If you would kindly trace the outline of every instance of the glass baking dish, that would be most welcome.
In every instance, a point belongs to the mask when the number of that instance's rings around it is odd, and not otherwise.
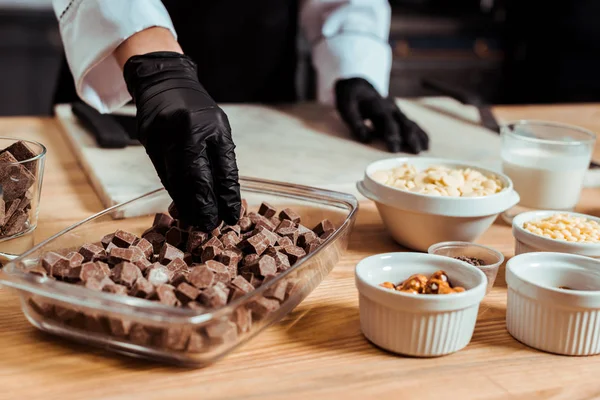
[[[27,273],[27,269],[37,265],[39,258],[48,251],[76,251],[84,243],[96,242],[104,235],[121,228],[139,235],[152,224],[153,216],[156,211],[166,211],[171,200],[164,188],[154,191],[96,214],[49,238],[6,265],[0,272],[0,283],[18,290],[23,311],[28,320],[40,330],[129,355],[189,366],[204,366],[213,362],[256,335],[268,326],[279,321],[302,301],[329,273],[345,251],[358,208],[358,202],[352,195],[314,188],[257,179],[244,178],[240,180],[243,196],[248,202],[250,210],[256,210],[262,201],[266,201],[278,208],[289,207],[301,214],[303,225],[311,227],[326,218],[335,224],[336,230],[317,250],[304,257],[291,268],[242,297],[220,308],[203,313],[190,309],[169,307],[153,301],[93,291],[83,287]],[[287,295],[278,308],[259,317],[248,310],[248,305],[260,299],[264,293],[277,285],[285,285]],[[136,212],[148,215],[130,218],[121,218]],[[232,330],[232,320],[237,328]]]

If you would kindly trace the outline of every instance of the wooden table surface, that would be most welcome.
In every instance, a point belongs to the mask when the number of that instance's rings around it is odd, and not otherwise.
[[[375,348],[361,335],[353,270],[355,264],[364,257],[375,253],[402,250],[386,234],[376,210],[369,202],[363,202],[348,250],[342,260],[320,286],[282,322],[272,327],[216,364],[200,370],[181,369],[109,354],[40,333],[24,319],[16,293],[0,287],[0,399],[229,399],[388,398],[411,399],[585,399],[600,398],[600,356],[583,358],[557,356],[536,351],[515,341],[505,330],[506,286],[502,266],[494,289],[482,302],[474,335],[470,344],[461,351],[441,358],[420,359],[395,356]],[[33,118],[0,118],[0,135],[38,140],[48,145],[48,154],[36,240],[42,239],[102,209],[101,204],[53,120]],[[546,119],[581,125],[600,133],[600,105],[562,106],[497,107],[496,114],[506,120],[524,118]],[[498,248],[508,258],[514,254],[510,227],[498,220],[478,242]],[[585,189],[578,210],[600,216],[600,189]]]

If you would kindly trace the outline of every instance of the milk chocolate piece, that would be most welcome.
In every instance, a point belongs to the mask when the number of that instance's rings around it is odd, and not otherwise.
[[[209,236],[207,233],[200,231],[191,231],[189,234],[187,243],[186,248],[187,251],[191,253],[199,247],[205,242],[208,240]]]
[[[211,237],[208,241],[201,245],[203,246],[200,246],[204,249],[211,246],[216,247],[220,249],[224,249],[224,246],[222,242],[216,237]]]
[[[304,247],[304,251],[308,254],[309,254],[316,250],[321,244],[321,240],[319,239],[320,240],[311,242]]]
[[[202,291],[199,297],[200,302],[206,306],[211,308],[215,308],[220,307],[226,305],[228,298],[229,292],[229,288],[227,288],[223,282],[217,282],[216,284]]]
[[[155,289],[155,295],[160,303],[165,305],[172,306],[180,306],[181,304],[177,298],[175,294],[175,288],[168,284],[160,284]]]
[[[127,287],[126,287],[122,285],[113,283],[114,284],[107,284],[103,287],[102,291],[105,292],[120,295],[125,295],[125,297],[128,293]]]
[[[276,216],[275,215],[277,211],[273,206],[266,202],[263,202],[260,206],[258,212],[258,214],[263,216],[267,218],[272,218],[270,217]]]
[[[206,261],[206,266],[214,273],[216,282],[224,282],[222,283],[227,284],[231,281],[231,277],[228,268],[223,264],[219,262],[212,260]]]
[[[89,289],[96,291],[103,291],[104,287],[108,285],[114,285],[114,282],[107,276],[105,276],[95,275],[86,280],[84,286]],[[83,270],[83,265],[82,268]]]
[[[223,251],[214,259],[224,264],[229,267],[233,267],[237,270],[237,266],[240,261],[242,257],[238,252],[237,254],[234,250],[228,249],[227,249]]]
[[[276,227],[275,233],[278,233],[279,235],[279,230],[282,229],[291,228],[295,228],[296,226],[296,224],[290,220],[286,219],[282,219],[280,224]]]
[[[183,248],[183,246],[187,244],[188,236],[188,232],[185,231],[177,227],[171,227],[167,232],[165,236],[166,242],[177,248]]]
[[[85,262],[96,261],[98,260],[102,261],[107,259],[107,255],[105,249],[99,246],[92,244],[85,244],[79,249],[79,253],[83,256]]]
[[[324,233],[328,231],[335,230],[335,227],[332,222],[327,219],[324,219],[312,229],[317,236],[321,236]]]
[[[241,232],[246,232],[252,230],[252,229],[254,226],[249,217],[244,217],[240,219],[238,223],[240,227]]]
[[[195,300],[199,296],[200,292],[197,288],[189,284],[184,282],[179,284],[176,289],[175,293],[178,299],[183,305]]]
[[[142,274],[139,268],[133,264],[129,262],[121,262],[114,267],[111,273],[111,277],[115,283],[121,284],[129,288],[133,286],[137,279],[142,277]]]
[[[206,333],[209,339],[213,344],[218,345],[227,343],[231,343],[237,339],[237,326],[233,322],[229,321],[224,321],[211,324],[206,327]]]
[[[14,214],[14,213],[20,209],[20,207],[21,199],[15,199],[11,201],[6,201],[5,206],[5,211],[4,220],[2,225],[5,225],[10,219]]]
[[[131,289],[129,293],[132,296],[147,299],[151,298],[155,292],[155,288],[153,284],[149,281],[143,277],[139,277],[134,284]]]
[[[115,235],[111,233],[106,235],[101,239],[101,243],[105,250],[107,248],[112,241],[114,236]]]
[[[164,235],[169,229],[171,225],[173,222],[173,218],[170,216],[164,213],[157,213],[154,218],[153,225],[155,232],[159,233]]]
[[[49,275],[61,277],[63,273],[63,270],[69,268],[69,260],[66,258],[54,252],[47,252],[42,257],[42,265]]]
[[[239,333],[245,333],[249,331],[252,325],[252,311],[243,306],[237,308],[234,312],[232,316],[233,321],[236,325]]]
[[[191,333],[191,328],[184,326],[180,326],[178,327],[171,327],[167,329],[162,330],[156,339],[156,345],[159,347],[164,347],[173,350],[177,351],[181,351],[185,350]]]
[[[203,350],[206,341],[204,336],[200,333],[196,332],[191,332],[188,341],[186,350],[189,352],[193,353],[200,352]]]
[[[222,234],[221,229],[224,225],[224,224],[222,221],[219,226],[218,226],[210,232],[211,236],[214,237],[218,237]]]
[[[252,291],[255,289],[244,277],[240,276],[236,276],[230,283],[231,288],[237,289],[243,292],[244,294]]]
[[[247,267],[255,263],[260,257],[259,255],[255,254],[249,254],[243,258],[242,265],[243,267]]]
[[[274,232],[270,231],[263,226],[259,226],[253,231],[255,235],[259,233],[261,233],[267,237],[269,241],[269,246],[274,246],[277,242],[280,236]]]
[[[261,297],[248,303],[247,307],[251,310],[256,319],[262,319],[270,313],[276,310],[280,307],[279,301],[263,297]]]
[[[227,234],[225,233],[233,232],[239,237],[241,233],[241,229],[239,225],[228,225],[224,226],[222,230],[221,229],[222,234]]]
[[[21,232],[25,230],[27,225],[28,217],[27,211],[17,210],[5,224],[2,230],[2,235],[7,236],[11,236]]]
[[[282,252],[286,255],[287,255],[290,263],[290,265],[294,265],[300,258],[306,255],[305,251],[301,248],[296,246],[287,246],[285,247],[284,247]]]
[[[129,340],[139,345],[149,345],[152,339],[152,335],[150,331],[140,324],[135,324],[131,326],[129,334]]]
[[[7,147],[1,152],[8,152],[17,160],[21,162],[36,157],[36,153],[31,150],[24,141],[18,141]],[[26,162],[21,164],[33,174],[36,175],[37,164],[37,160]]]
[[[277,272],[277,268],[275,260],[272,256],[264,255],[248,267],[253,274],[262,276],[264,277],[269,275],[273,275]]]
[[[274,248],[269,248],[265,254],[266,254],[274,258],[278,273],[286,270],[290,268],[290,263],[288,257],[284,254],[278,251]]]
[[[205,289],[214,285],[215,279],[214,272],[208,268],[205,264],[201,264],[190,269],[190,273],[188,274],[187,281],[194,286],[199,289]]]
[[[310,243],[319,240],[318,236],[312,231],[308,231],[308,232],[302,234],[298,237],[297,244],[298,246],[303,248],[305,247]]]
[[[294,245],[294,244],[290,238],[290,237],[285,236],[281,236],[277,241],[276,245],[283,247],[287,246],[291,246]]]
[[[206,246],[203,250],[201,254],[201,262],[206,262],[214,259],[221,253],[221,249],[219,247],[215,246]]]
[[[76,317],[77,317],[78,312],[72,308],[63,306],[55,305],[55,309],[54,311],[56,318],[63,322],[68,322],[72,320]]]
[[[53,304],[43,300],[43,298],[31,297],[28,302],[31,307],[39,314],[43,316],[51,316],[54,310],[54,306]]]
[[[4,225],[6,213],[6,205],[3,199],[0,199],[0,226]]]
[[[258,233],[247,239],[247,246],[251,249],[253,253],[255,253],[260,256],[265,250],[269,247],[270,243],[269,239],[262,233]]]
[[[176,258],[168,264],[166,266],[170,273],[172,275],[177,272],[184,270],[187,270],[188,266],[184,260],[180,258]]]
[[[296,224],[300,223],[301,219],[299,215],[291,209],[290,208],[286,208],[279,213],[279,218],[282,220],[289,220]]]
[[[263,295],[267,298],[277,299],[279,302],[283,302],[285,299],[287,288],[288,283],[285,279],[276,284],[265,291]],[[268,282],[266,278],[263,283]]]
[[[172,261],[178,258],[183,259],[184,253],[180,250],[166,242],[162,247],[159,256],[159,262],[164,265],[168,264]]]
[[[178,220],[180,216],[178,211],[173,201],[171,203],[168,208],[168,212],[170,216],[174,219]]]
[[[303,235],[309,232],[312,232],[312,230],[301,224],[299,224],[297,225],[298,231],[299,236]]]
[[[121,230],[117,230],[114,235],[112,241],[116,246],[124,248],[128,248],[128,247],[132,246],[137,237],[137,236],[132,233],[125,231]]]
[[[142,257],[142,258],[133,263],[140,269],[141,272],[145,274],[148,268],[149,268],[152,266],[152,262],[151,262],[147,259]]]
[[[73,268],[81,266],[84,260],[84,257],[80,254],[76,252],[70,252],[65,256],[69,261],[69,265],[72,269]]]
[[[152,285],[157,286],[169,282],[171,276],[169,270],[164,266],[160,264],[156,263],[147,270],[147,279]]]
[[[231,231],[221,236],[220,240],[223,244],[224,247],[232,247],[236,245],[240,242],[241,239],[239,237],[235,232]]]
[[[297,241],[299,234],[298,229],[295,227],[290,227],[288,228],[282,228],[277,231],[278,234],[283,237],[287,237],[292,243],[294,246],[297,242]]]
[[[5,152],[0,153],[0,185],[3,189],[3,197],[4,201],[9,202],[24,195],[28,189],[32,186],[35,181],[35,176],[16,159],[11,153],[5,151]]]
[[[330,237],[335,231],[336,230],[328,230],[319,236],[319,238],[323,241]]]
[[[133,246],[140,249],[144,255],[145,258],[148,259],[153,255],[154,249],[152,243],[150,243],[147,239],[143,238],[142,238]]]
[[[108,262],[111,264],[117,264],[123,262],[123,261],[132,262],[139,260],[139,253],[136,253],[134,249],[130,248],[114,247],[110,248],[108,256]]]
[[[132,325],[133,325],[131,321],[128,321],[117,318],[108,318],[108,324],[110,332],[115,336],[120,337],[126,337],[129,335]]]
[[[153,253],[159,253],[165,241],[165,237],[161,234],[157,232],[151,232],[144,235],[143,234],[143,238],[150,242],[152,244],[153,248]]]
[[[254,226],[255,230],[257,228],[263,227],[269,231],[274,231],[276,227],[270,220],[260,215],[259,214],[256,222],[255,222]]]
[[[187,278],[189,274],[189,269],[186,268],[178,271],[172,274],[171,278],[169,283],[175,287],[184,282],[187,282]]]

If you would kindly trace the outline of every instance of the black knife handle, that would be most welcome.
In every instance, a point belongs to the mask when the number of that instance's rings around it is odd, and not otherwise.
[[[72,112],[78,119],[94,136],[98,145],[103,148],[126,148],[130,140],[128,134],[118,122],[111,116],[107,114],[102,114],[92,107],[82,102],[77,102],[72,104]]]

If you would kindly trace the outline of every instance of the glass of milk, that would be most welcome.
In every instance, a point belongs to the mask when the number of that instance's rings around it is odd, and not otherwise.
[[[510,177],[520,197],[520,204],[503,214],[503,218],[509,223],[517,213],[535,209],[572,211],[578,203],[585,175],[589,167],[596,138],[594,133],[582,128],[553,122],[523,120],[505,125],[501,128],[501,152],[503,172]]]

